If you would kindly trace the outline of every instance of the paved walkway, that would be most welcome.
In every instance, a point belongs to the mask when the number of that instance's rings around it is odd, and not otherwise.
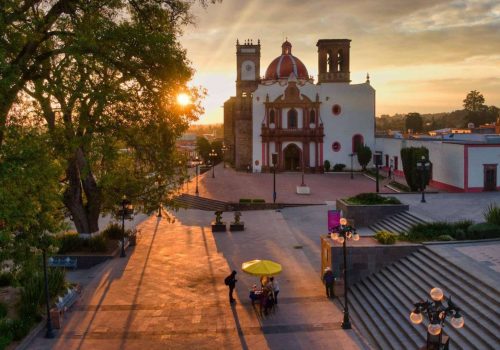
[[[66,324],[54,340],[46,340],[41,335],[31,344],[30,349],[274,349],[352,349],[365,348],[353,331],[345,331],[340,328],[342,313],[339,306],[324,297],[324,290],[319,278],[316,263],[308,260],[306,249],[294,249],[299,242],[281,213],[273,211],[248,212],[243,215],[248,227],[244,232],[212,234],[207,224],[212,219],[213,213],[194,210],[182,210],[176,214],[176,222],[172,224],[163,219],[152,217],[142,223],[142,235],[136,247],[129,251],[126,259],[115,259],[92,271],[93,278],[89,281],[80,276],[85,285],[82,298],[66,316]],[[285,269],[278,279],[281,287],[279,307],[275,313],[263,319],[254,311],[248,299],[248,290],[257,279],[240,271],[241,262],[257,258],[264,258],[280,261]],[[232,307],[228,302],[227,289],[222,280],[233,268],[239,272],[236,292],[237,303]]]
[[[311,195],[296,195],[296,187],[302,183],[302,173],[285,172],[276,174],[276,182],[277,202],[284,203],[323,204],[329,201],[333,202],[337,199],[351,196],[363,192],[375,192],[376,188],[375,182],[360,173],[354,173],[352,180],[349,173],[305,174],[305,184],[310,187]],[[240,198],[264,199],[268,202],[273,202],[273,173],[252,173],[238,172],[230,168],[224,168],[220,163],[215,170],[215,178],[212,178],[212,170],[199,176],[199,196],[226,201],[238,202]],[[188,189],[184,188],[187,193],[195,195],[195,179],[191,179]],[[395,192],[383,186],[381,181],[380,186],[380,193],[393,193]]]

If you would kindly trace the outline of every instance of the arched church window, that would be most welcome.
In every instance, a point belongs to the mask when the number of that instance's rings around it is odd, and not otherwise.
[[[269,114],[269,122],[270,124],[274,124],[275,122],[275,111],[273,110],[271,110]]]
[[[357,153],[358,149],[364,144],[364,139],[362,135],[358,134],[357,134],[353,136],[352,141],[352,153]]]
[[[310,123],[315,124],[316,122],[316,114],[314,110],[311,110],[310,113],[310,117],[309,119]]]
[[[295,109],[291,109],[288,113],[288,128],[297,128],[297,112]]]

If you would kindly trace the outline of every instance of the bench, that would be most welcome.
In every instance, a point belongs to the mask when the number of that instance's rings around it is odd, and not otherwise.
[[[75,257],[50,257],[48,260],[48,266],[51,267],[58,267],[71,268],[76,269],[77,267],[77,258]]]
[[[59,329],[61,328],[63,315],[78,299],[80,290],[78,286],[72,289],[68,287],[67,292],[63,297],[59,296],[54,306],[50,311],[51,316],[53,325],[54,328]]]

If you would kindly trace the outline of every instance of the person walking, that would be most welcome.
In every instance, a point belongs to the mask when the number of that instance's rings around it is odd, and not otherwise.
[[[235,277],[236,277],[237,272],[234,270],[233,270],[230,275],[225,278],[225,283],[229,288],[229,302],[231,303],[235,302],[235,299],[233,297],[233,291],[235,287],[235,285],[237,281]]]
[[[278,295],[280,290],[278,281],[273,277],[270,278],[270,282],[272,289],[272,290],[274,294],[274,300],[275,304],[278,304]]]
[[[335,296],[334,293],[334,279],[335,281],[334,275],[330,267],[326,267],[322,278],[325,284],[326,292],[326,294],[328,298],[332,298]]]

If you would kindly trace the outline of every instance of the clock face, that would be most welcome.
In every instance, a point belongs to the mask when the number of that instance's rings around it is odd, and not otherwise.
[[[245,67],[246,71],[251,71],[252,69],[252,65],[248,64],[247,63]]]
[[[241,63],[241,80],[255,80],[255,63],[249,60],[247,60]]]

